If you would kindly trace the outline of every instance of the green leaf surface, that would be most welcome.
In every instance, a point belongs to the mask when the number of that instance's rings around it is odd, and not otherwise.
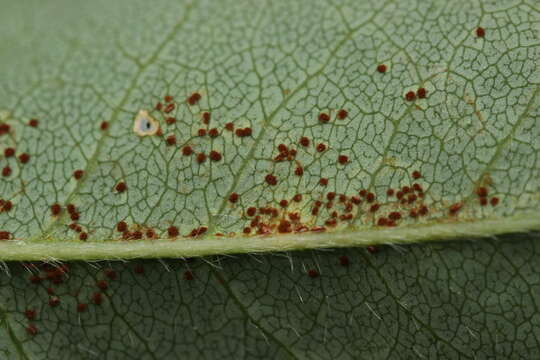
[[[495,239],[381,248],[375,255],[359,248],[330,251],[308,251],[266,255],[204,258],[186,262],[182,260],[143,260],[127,262],[70,263],[65,276],[51,268],[48,272],[37,264],[9,263],[0,277],[0,350],[2,359],[336,359],[534,359],[539,349],[540,234],[532,233]],[[55,307],[49,306],[48,287],[53,288],[61,303]],[[103,293],[101,306],[92,303],[96,292]],[[108,289],[102,291],[96,286],[100,280],[107,280]],[[35,335],[28,335],[26,328],[32,323],[38,331]],[[25,310],[35,310],[35,320],[27,320]],[[31,277],[38,275],[45,279],[39,284],[32,284]],[[78,303],[89,304],[85,312],[77,312]],[[349,266],[341,266],[340,257],[347,254]],[[308,271],[318,270],[319,277],[309,277]],[[192,271],[193,280],[186,279],[186,271]],[[109,279],[112,268],[117,278]],[[55,285],[54,278],[63,281]]]
[[[171,358],[298,359],[493,359],[534,358],[539,352],[539,233],[528,231],[540,228],[540,114],[540,12],[536,1],[356,1],[121,1],[0,1],[0,231],[1,260],[50,260],[46,263],[4,263],[0,279],[0,359],[167,359]],[[143,109],[159,124],[163,135],[137,136],[133,124]],[[53,259],[76,260],[213,255],[197,259],[82,262],[58,263]],[[382,226],[378,221],[394,212],[401,214],[394,226]],[[408,101],[406,93],[425,87],[427,96]],[[399,245],[460,237],[464,241]],[[217,136],[198,136],[199,130],[216,128]],[[260,224],[251,224],[250,206],[256,209]],[[125,237],[116,228],[121,220],[129,226]],[[513,232],[519,233],[481,240],[476,237]],[[52,205],[60,204],[61,213],[54,216]],[[204,112],[210,113],[210,124],[203,124]],[[196,161],[201,152],[208,156],[203,163]],[[310,146],[302,146],[300,138],[308,137]],[[202,95],[199,101],[188,100],[195,93]],[[184,147],[191,146],[193,154],[184,155]],[[364,250],[355,245],[379,245]],[[235,131],[249,127],[251,134]],[[132,239],[138,230],[144,238]],[[146,239],[149,229],[156,238]],[[333,250],[304,250],[328,247]]]
[[[0,229],[10,240],[0,253],[2,259],[88,259],[219,254],[353,245],[495,234],[539,228],[539,120],[540,90],[538,9],[532,1],[479,2],[411,1],[279,1],[230,1],[126,2],[4,2],[0,22],[0,73],[1,148],[15,148],[15,156],[2,155],[1,198]],[[160,129],[161,134],[141,136],[133,128]],[[129,230],[121,234],[115,227],[124,220]],[[254,207],[260,219],[254,223],[248,208]],[[60,215],[53,214],[52,205],[59,204]],[[206,112],[210,117],[209,124],[202,123]],[[255,234],[273,235],[269,241]],[[188,145],[193,153],[183,154]],[[485,188],[487,196],[476,194]],[[150,229],[154,239],[146,239]],[[291,232],[302,236],[284,236]]]

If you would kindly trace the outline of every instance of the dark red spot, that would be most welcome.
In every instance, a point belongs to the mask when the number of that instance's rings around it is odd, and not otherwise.
[[[326,123],[330,120],[330,116],[328,114],[324,113],[320,113],[318,117],[319,121],[322,123]]]
[[[51,206],[51,212],[53,216],[56,216],[60,214],[61,210],[61,206],[57,203],[56,203]]]
[[[115,190],[119,193],[121,193],[124,192],[127,188],[127,186],[124,181],[120,182],[115,186]]]
[[[251,229],[250,227],[246,227],[243,229],[243,233],[245,234],[249,234],[251,233]]]
[[[187,101],[189,105],[195,105],[201,99],[201,95],[199,93],[195,92],[189,97],[188,97]]]
[[[161,111],[163,106],[161,102],[159,102],[157,103],[156,104],[154,108],[156,109],[154,110]]]
[[[418,214],[416,209],[411,209],[409,212],[409,216],[413,218],[415,218],[419,215]]]
[[[165,120],[168,125],[174,125],[172,124],[176,123],[176,119],[173,117],[167,117],[166,120]]]
[[[372,254],[376,253],[378,252],[378,248],[375,246],[368,246],[367,249],[368,252]]]
[[[199,129],[197,134],[201,137],[206,135],[206,129],[201,129],[203,128]]]
[[[476,33],[477,37],[483,37],[481,38],[485,37],[485,29],[483,27],[479,27],[476,29]]]
[[[164,101],[168,103],[173,101],[173,97],[169,95],[165,95],[167,96],[164,96]]]
[[[421,173],[418,171],[416,170],[412,172],[412,176],[414,179],[418,179],[422,177]]]
[[[178,236],[179,235],[179,231],[177,227],[170,225],[167,230],[169,238],[173,238]]]
[[[292,232],[292,226],[290,222],[288,220],[282,219],[279,224],[278,227],[278,232],[281,233],[288,233]]]
[[[476,194],[480,197],[487,197],[488,193],[488,190],[484,187],[479,187],[478,189],[477,187]]]
[[[100,125],[100,129],[103,131],[106,131],[108,129],[109,123],[106,121],[102,121]]]
[[[326,196],[327,200],[331,201],[332,200],[335,198],[336,194],[335,192],[328,192]]]
[[[424,216],[428,214],[428,210],[427,206],[423,205],[422,205],[419,210],[419,214],[422,216]]]
[[[374,213],[374,212],[378,211],[378,210],[380,207],[381,206],[377,203],[376,203],[370,206],[370,212]]]
[[[351,201],[352,203],[357,205],[361,203],[361,201],[360,197],[356,196],[352,196],[351,199]]]
[[[340,255],[339,261],[341,266],[348,266],[350,263],[348,256],[344,255],[342,255],[341,257]]]
[[[401,190],[404,194],[405,194],[409,193],[411,189],[410,188],[409,186],[403,186]]]
[[[407,202],[410,204],[416,201],[417,200],[417,196],[414,194],[409,194],[407,198]]]
[[[118,232],[125,232],[127,230],[127,226],[126,222],[122,221],[121,221],[117,224],[116,228]]]
[[[194,275],[192,271],[190,270],[186,270],[184,273],[184,279],[189,281],[194,279]]]
[[[339,155],[338,158],[338,162],[343,165],[347,164],[349,160],[348,157],[349,156],[343,155]]]
[[[371,192],[370,192],[365,195],[366,199],[366,200],[368,203],[372,203],[375,199],[375,194]]]
[[[86,241],[88,237],[88,234],[85,232],[81,232],[79,235],[79,239],[83,241]]]
[[[416,99],[416,95],[414,91],[410,91],[405,94],[405,99],[408,101],[414,101]]]
[[[84,175],[84,171],[82,170],[77,170],[73,172],[73,176],[76,180],[80,180],[83,176]]]
[[[481,206],[486,206],[488,204],[488,200],[487,197],[481,197],[480,199],[479,197],[479,202]]]
[[[381,73],[385,73],[387,70],[387,66],[384,64],[379,64],[377,67],[377,71]]]
[[[175,104],[174,103],[170,103],[168,104],[167,104],[164,110],[164,113],[169,113],[174,110],[175,106]]]
[[[108,288],[108,284],[107,281],[103,280],[99,280],[96,284],[97,287],[103,291],[104,291]]]
[[[216,162],[221,160],[222,159],[222,155],[218,152],[214,150],[212,150],[209,155],[209,156],[212,161],[216,161]]]
[[[337,118],[340,120],[344,120],[348,115],[348,112],[344,109],[340,109],[342,110],[339,110],[337,114]]]
[[[324,152],[326,149],[326,145],[322,143],[321,143],[316,146],[316,151],[319,152]]]
[[[72,221],[78,221],[80,218],[80,216],[78,212],[74,212],[70,214],[70,217]]]
[[[284,208],[288,206],[288,201],[284,199],[280,201],[279,204],[282,208]]]
[[[210,129],[208,133],[210,137],[214,138],[218,136],[219,134],[219,130],[218,132],[217,128],[214,128]]]
[[[82,313],[80,312],[85,312],[87,309],[87,304],[83,303],[78,303],[77,306],[77,312]]]
[[[389,189],[386,191],[386,194],[388,197],[392,197],[394,195],[394,191],[393,189]]]
[[[230,132],[234,131],[234,124],[231,122],[229,122],[225,124],[225,129],[228,131],[232,131]]]
[[[199,163],[204,163],[206,160],[206,155],[203,153],[198,153],[196,157],[196,161]]]
[[[24,164],[28,162],[30,158],[30,157],[27,153],[23,153],[19,155],[19,158],[18,156],[20,162]]]
[[[419,88],[416,93],[417,97],[421,99],[426,98],[427,92],[425,88]]]
[[[6,177],[10,175],[12,171],[10,167],[9,166],[5,166],[2,170],[2,176]]]
[[[308,138],[304,136],[302,137],[301,137],[299,141],[300,145],[302,145],[304,147],[308,147],[310,143],[310,142],[309,138]]]
[[[190,156],[193,152],[192,148],[190,147],[192,146],[184,146],[182,149],[182,154],[185,156]]]
[[[4,155],[7,159],[7,157],[10,157],[14,156],[15,152],[15,149],[10,147],[9,147],[4,150]]]
[[[11,201],[9,200],[1,200],[0,198],[0,212],[8,212],[12,209],[13,205]],[[7,232],[6,232],[6,233],[10,234]]]
[[[380,226],[386,226],[388,222],[388,219],[384,217],[380,217],[377,222],[377,225]]]
[[[37,327],[33,324],[29,324],[26,328],[27,333],[32,336],[36,335],[38,332],[38,331]]]
[[[156,234],[154,230],[150,229],[149,228],[146,232],[146,237],[150,239],[152,239],[156,237]]]
[[[249,207],[246,212],[246,214],[250,217],[254,216],[256,213],[256,208],[254,207]]]
[[[39,124],[39,123],[38,119],[32,118],[34,119],[30,119],[28,125],[31,127],[37,128]]]
[[[390,212],[388,216],[391,220],[397,221],[398,220],[402,218],[401,213],[400,213],[396,211],[392,212]]]
[[[451,215],[454,215],[462,208],[463,204],[461,203],[455,203],[450,206],[449,211]]]
[[[328,179],[326,178],[322,178],[319,180],[319,184],[322,186],[327,186],[328,183]]]
[[[60,300],[59,298],[55,296],[51,296],[49,299],[48,303],[50,307],[55,307],[59,305],[60,304]]]
[[[237,129],[235,132],[236,135],[240,137],[244,137],[251,136],[252,132],[251,128],[245,128],[243,129]]]
[[[496,206],[499,202],[499,198],[497,197],[492,197],[490,201],[490,203],[492,206]]]
[[[295,194],[292,199],[292,200],[296,202],[300,202],[302,199],[302,195],[300,194]]]
[[[104,272],[107,278],[112,279],[110,280],[115,280],[117,277],[117,273],[112,269],[105,269]]]
[[[167,147],[168,146],[172,146],[176,144],[176,140],[175,135],[171,135],[166,138]]]
[[[417,183],[414,183],[413,186],[413,190],[417,192],[423,192],[423,189],[421,185]]]
[[[10,125],[9,125],[5,123],[0,123],[0,135],[3,135],[9,132],[10,130]]]
[[[208,112],[203,112],[202,117],[202,122],[207,125],[209,124],[211,117],[210,113]]]
[[[36,317],[36,311],[33,309],[29,309],[25,310],[25,315],[28,320],[34,320]]]
[[[268,174],[267,176],[266,174],[265,180],[267,183],[268,184],[273,186],[277,185],[277,178],[272,174]]]
[[[238,201],[239,197],[240,196],[236,193],[235,192],[231,193],[229,197],[229,201],[232,203],[236,203]]]
[[[101,305],[103,300],[103,298],[102,293],[98,292],[95,292],[92,297],[92,302],[96,305]]]
[[[312,278],[315,278],[319,277],[320,274],[319,273],[316,269],[309,269],[308,272],[308,276]]]
[[[297,166],[295,170],[295,175],[300,176],[302,176],[304,172],[303,168],[301,167],[303,166]]]

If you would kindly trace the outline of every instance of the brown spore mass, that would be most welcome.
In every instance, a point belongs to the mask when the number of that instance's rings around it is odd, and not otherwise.
[[[80,170],[76,170],[73,172],[73,176],[76,180],[80,180],[84,175],[84,171],[79,169]]]
[[[18,158],[19,158],[19,161],[23,164],[25,164],[29,161],[30,157],[31,156],[26,153],[21,153],[23,154],[20,154]]]
[[[11,147],[9,147],[4,150],[4,155],[6,158],[11,157],[13,157],[15,154],[15,149]]]
[[[56,216],[60,214],[61,210],[61,205],[57,203],[56,203],[51,206],[51,212],[53,216]]]
[[[348,115],[348,114],[347,110],[343,109],[340,109],[337,114],[337,118],[340,120],[344,120]]]
[[[172,225],[170,226],[169,226],[167,230],[169,238],[173,238],[178,236],[179,235],[179,231],[177,227]]]
[[[240,196],[236,193],[234,192],[230,194],[229,198],[229,202],[234,203],[236,203],[238,201],[239,197]]]
[[[320,113],[318,117],[319,122],[324,123],[325,123],[329,122],[330,118],[330,116],[326,113]]]
[[[405,99],[408,101],[414,101],[416,99],[416,95],[414,91],[410,91],[405,94]]]
[[[483,27],[479,27],[476,29],[476,33],[477,37],[481,37],[481,38],[485,37],[485,29]]]
[[[277,178],[272,174],[267,174],[265,178],[266,183],[273,186],[277,185]]]

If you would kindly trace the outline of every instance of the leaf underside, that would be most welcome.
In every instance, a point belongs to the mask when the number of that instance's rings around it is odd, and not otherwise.
[[[538,301],[540,261],[538,244],[540,221],[540,128],[539,11],[537,1],[403,1],[235,0],[211,1],[0,1],[0,239],[0,259],[27,261],[3,263],[0,275],[0,359],[420,359],[534,358],[539,352]],[[153,257],[193,257],[212,254],[221,255],[178,260],[144,260],[59,263],[53,260],[90,260]],[[426,242],[457,238],[459,242]],[[118,231],[118,223],[125,222],[126,231]],[[361,250],[354,245],[378,245]],[[253,253],[274,251],[264,257]]]
[[[2,164],[0,222],[1,237],[7,238],[0,259],[35,259],[36,248],[43,258],[82,259],[90,248],[102,246],[107,258],[133,253],[132,257],[153,256],[138,249],[155,245],[167,249],[158,256],[202,255],[232,252],[276,250],[276,246],[264,246],[264,235],[285,245],[283,249],[332,246],[338,236],[367,233],[374,243],[389,242],[405,233],[408,241],[539,229],[539,178],[540,90],[538,12],[531,1],[458,5],[445,2],[384,1],[331,3],[298,1],[294,2],[179,2],[156,6],[118,2],[43,4],[30,1],[5,4],[0,20],[1,33],[0,142],[3,151]],[[485,230],[466,232],[467,226],[485,221],[497,227],[474,225]],[[437,236],[436,229],[453,225],[453,234]],[[190,250],[199,241],[208,245],[194,255]],[[527,228],[514,224],[528,218]],[[364,239],[348,246],[370,243]]]

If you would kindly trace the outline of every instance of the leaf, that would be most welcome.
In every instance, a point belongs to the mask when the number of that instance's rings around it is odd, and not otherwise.
[[[538,10],[528,2],[449,5],[444,1],[416,2],[265,2],[181,2],[156,4],[124,2],[89,4],[68,1],[44,4],[33,2],[7,3],[0,19],[2,35],[1,140],[2,150],[15,149],[13,156],[3,156],[1,231],[6,241],[0,257],[7,260],[86,259],[187,256],[418,241],[539,229],[539,131]],[[120,222],[126,223],[127,231],[116,231]]]
[[[14,147],[16,156],[0,158],[1,168],[10,167],[0,182],[1,211],[0,230],[9,232],[10,241],[0,243],[0,258],[5,260],[167,257],[405,242],[519,232],[506,238],[420,245],[360,248],[181,260],[139,260],[134,262],[7,263],[0,277],[0,354],[6,359],[97,358],[370,358],[533,358],[537,352],[538,233],[526,232],[539,227],[539,135],[538,6],[532,1],[465,2],[421,1],[266,1],[88,2],[2,1],[0,16],[0,93],[1,151]],[[248,207],[277,208],[281,199],[289,200],[286,212],[298,212],[308,229],[324,225],[328,231],[281,235],[268,213],[262,218],[271,236],[239,236],[250,221]],[[411,208],[421,211],[420,199],[396,205],[396,191],[415,182],[422,186],[428,215],[409,218]],[[131,235],[139,228],[168,239],[170,225],[180,228],[176,239],[124,241],[114,227],[125,220]],[[352,220],[342,219],[346,205],[339,204],[339,193],[352,202],[362,188],[377,196],[371,204],[367,195],[352,207]],[[174,96],[176,123],[167,125],[165,111],[153,108],[168,95]],[[280,143],[297,150],[295,161],[275,161]],[[375,226],[381,216],[389,217],[391,211],[401,212],[396,227]],[[329,192],[338,194],[332,203],[339,220],[333,229],[326,206]],[[198,152],[220,151],[221,160],[197,163]],[[252,128],[251,136],[239,136],[225,128],[230,121],[237,129]],[[407,92],[427,88],[426,98],[407,101]],[[79,218],[72,229],[67,204],[74,204]],[[199,128],[218,129],[218,137],[197,136]],[[202,227],[209,227],[204,235],[191,238],[185,236]],[[152,135],[156,119],[163,129],[163,136]],[[312,218],[313,205],[323,201],[318,218]],[[381,204],[374,217],[368,210],[375,201]],[[202,123],[206,111],[212,114],[208,128]],[[302,135],[310,139],[309,148],[299,144]],[[188,143],[195,154],[184,155],[182,149]],[[303,165],[303,176],[296,175],[297,160]],[[214,236],[216,232],[236,233],[226,237]],[[320,142],[327,146],[324,152],[315,150]],[[88,238],[81,241],[77,225]],[[289,201],[300,192],[301,202]],[[53,217],[56,203],[62,212]],[[389,187],[397,190],[387,199]]]
[[[4,359],[101,358],[113,359],[194,358],[360,359],[534,358],[538,352],[538,308],[539,232],[530,234],[514,235],[495,240],[482,240],[382,248],[374,255],[358,248],[335,251],[308,251],[262,256],[243,255],[232,258],[206,258],[188,261],[177,260],[128,262],[70,263],[64,276],[39,264],[10,263],[0,277],[0,350]],[[48,287],[53,288],[60,301],[56,307],[49,306]],[[103,294],[100,306],[92,303],[96,292]],[[35,310],[35,320],[27,320],[25,310]],[[38,332],[34,336],[27,333],[28,324],[33,324]],[[349,266],[339,265],[342,255],[348,255]],[[84,312],[77,312],[77,303],[89,304]],[[30,277],[38,275],[45,279],[34,285]],[[109,288],[101,291],[97,285],[105,279]],[[309,277],[308,270],[318,270],[319,277]],[[110,279],[112,269],[117,278]]]

